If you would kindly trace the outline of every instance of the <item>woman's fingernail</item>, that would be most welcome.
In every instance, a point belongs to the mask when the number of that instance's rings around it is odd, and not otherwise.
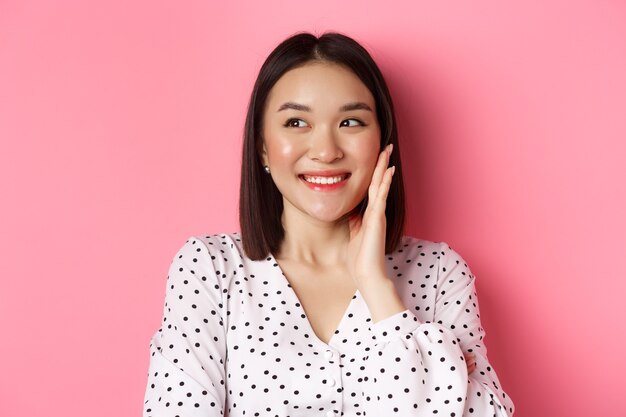
[[[389,154],[391,154],[393,149],[393,144],[389,144],[387,148],[388,155]]]

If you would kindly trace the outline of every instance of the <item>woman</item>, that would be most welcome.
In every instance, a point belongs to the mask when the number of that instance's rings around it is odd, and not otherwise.
[[[151,340],[151,359],[143,416],[373,416],[511,416],[514,409],[487,360],[472,274],[465,263],[448,245],[403,236],[404,200],[396,124],[391,98],[382,75],[366,50],[345,35],[328,33],[318,38],[310,34],[298,34],[284,41],[270,54],[260,71],[252,93],[245,128],[240,197],[240,233],[192,237],[179,250],[170,267],[162,326]]]

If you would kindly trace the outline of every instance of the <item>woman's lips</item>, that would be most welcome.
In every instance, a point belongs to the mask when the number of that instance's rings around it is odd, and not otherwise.
[[[352,174],[344,172],[342,173],[326,173],[322,174],[314,173],[300,174],[299,177],[308,187],[316,191],[329,191],[336,190],[344,186]]]

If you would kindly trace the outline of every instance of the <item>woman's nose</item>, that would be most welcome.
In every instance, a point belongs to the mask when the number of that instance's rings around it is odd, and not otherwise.
[[[332,162],[343,157],[343,153],[339,144],[335,133],[330,129],[322,128],[318,127],[315,131],[311,133],[311,140],[308,154],[311,159],[321,162],[328,163]]]

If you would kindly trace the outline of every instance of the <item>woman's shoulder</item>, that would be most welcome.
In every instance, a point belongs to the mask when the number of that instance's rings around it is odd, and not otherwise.
[[[402,259],[406,264],[415,262],[434,266],[437,265],[444,272],[448,269],[456,265],[468,268],[467,264],[460,254],[445,241],[434,241],[406,235],[402,237],[397,249],[388,255],[389,258]]]
[[[234,232],[231,233],[195,234],[188,237],[175,255],[173,261],[173,268],[178,268],[189,269],[191,273],[199,277],[204,281],[209,279],[210,276],[220,277],[224,279],[224,285],[228,283],[228,278],[237,275],[237,271],[248,264],[250,260],[244,256],[240,237],[238,233]]]
[[[231,233],[195,234],[188,237],[176,254],[176,258],[191,257],[196,262],[200,262],[201,258],[208,257],[214,264],[231,261],[243,261],[247,259],[243,254],[243,250],[239,233],[234,232]]]
[[[211,255],[211,259],[216,260],[217,258],[232,257],[230,256],[242,257],[243,250],[242,249],[240,234],[237,232],[231,232],[229,233],[219,233],[197,234],[189,236],[183,246],[183,248],[187,247],[198,252],[201,252],[203,248]]]
[[[188,239],[196,239],[201,241],[210,248],[212,247],[216,249],[219,248],[233,248],[240,245],[241,240],[239,232],[231,232],[229,233],[219,233],[197,234],[193,235]]]
[[[395,253],[419,252],[421,256],[426,256],[429,254],[435,254],[434,251],[438,253],[443,250],[450,249],[450,246],[446,242],[429,240],[408,235],[403,235],[400,241],[394,252]]]

